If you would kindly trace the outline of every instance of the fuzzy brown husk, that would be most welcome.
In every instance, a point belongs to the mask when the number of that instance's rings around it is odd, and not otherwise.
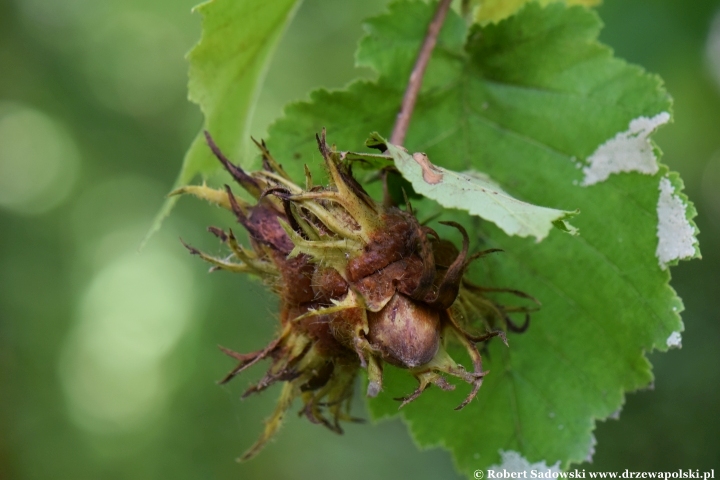
[[[242,458],[252,458],[276,432],[293,400],[299,396],[305,404],[301,412],[311,421],[341,433],[340,421],[356,421],[349,415],[349,403],[358,370],[367,369],[369,397],[382,391],[382,365],[386,363],[405,369],[420,382],[416,391],[402,399],[402,406],[416,399],[431,383],[443,389],[454,389],[445,376],[456,377],[473,386],[461,409],[476,396],[485,374],[476,344],[498,335],[505,339],[504,329],[523,330],[510,321],[507,308],[485,297],[486,292],[505,292],[534,301],[529,295],[513,290],[483,289],[462,278],[470,261],[494,249],[468,256],[468,235],[460,224],[446,223],[460,231],[464,239],[461,250],[418,221],[412,212],[374,201],[353,178],[342,154],[326,143],[324,133],[317,141],[332,183],[325,187],[313,187],[308,173],[305,190],[294,183],[269,153],[264,143],[257,144],[263,155],[263,170],[249,174],[228,160],[207,134],[209,147],[242,188],[257,200],[252,205],[237,198],[227,185],[224,191],[201,187],[186,187],[175,193],[190,193],[230,209],[248,233],[251,249],[240,246],[231,230],[209,229],[232,250],[232,260],[214,258],[188,246],[215,268],[258,275],[280,297],[280,327],[278,336],[266,348],[246,355],[222,349],[240,363],[221,382],[226,382],[255,363],[268,358],[272,364],[263,378],[243,395],[261,391],[276,382],[285,382],[275,413],[268,420],[262,437]],[[466,348],[473,363],[471,371],[460,366],[447,354],[443,342],[453,338]],[[479,319],[480,329],[468,328],[472,318]],[[517,307],[512,310],[526,312],[530,309]]]

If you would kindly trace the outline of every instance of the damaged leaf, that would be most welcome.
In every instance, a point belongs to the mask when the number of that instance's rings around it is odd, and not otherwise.
[[[478,396],[459,413],[451,407],[467,396],[467,387],[460,385],[451,393],[433,387],[398,413],[396,398],[416,385],[396,368],[385,370],[385,388],[369,405],[375,419],[402,415],[420,446],[442,446],[451,451],[460,471],[467,473],[501,463],[501,452],[517,452],[530,463],[543,462],[563,468],[586,460],[593,447],[595,422],[612,414],[623,404],[626,393],[648,386],[653,378],[645,352],[667,349],[669,335],[682,330],[681,301],[669,285],[669,272],[662,270],[655,255],[657,246],[659,185],[668,168],[659,163],[656,174],[619,173],[591,186],[582,186],[583,168],[597,148],[628,128],[633,119],[671,112],[671,101],[658,78],[613,57],[612,50],[596,41],[602,23],[593,11],[556,3],[544,7],[531,3],[498,24],[468,27],[458,15],[450,11],[428,69],[404,146],[411,152],[425,152],[436,166],[457,172],[482,171],[514,196],[536,205],[564,206],[583,211],[573,221],[583,234],[574,237],[551,232],[543,242],[508,235],[497,227],[452,209],[441,212],[439,220],[453,219],[470,229],[471,251],[501,247],[506,253],[488,256],[467,272],[474,281],[528,292],[543,303],[526,334],[508,336],[509,349],[499,342],[489,346],[484,366],[489,370]],[[351,151],[361,151],[368,132],[378,131],[388,137],[395,120],[408,77],[435,5],[419,2],[392,3],[387,14],[368,20],[357,61],[378,71],[376,82],[358,81],[342,91],[314,91],[309,102],[293,103],[271,128],[269,141],[277,158],[311,158],[315,143],[311,134],[329,126],[334,142]],[[431,217],[439,211],[436,202],[412,200],[419,219]],[[303,162],[286,161],[282,166],[301,175]],[[430,171],[430,181],[435,181],[447,171]],[[687,204],[688,222],[695,210]],[[678,187],[672,194],[685,201]]]
[[[409,154],[405,150],[389,143],[388,150],[395,161],[395,165],[406,179],[410,181],[416,192],[436,201],[444,207],[466,210],[471,214],[493,222],[507,234],[523,237],[532,236],[539,242],[547,236],[552,227],[556,226],[562,230],[572,233],[577,231],[565,221],[577,213],[538,206],[527,203],[512,197],[488,177],[478,172],[459,173],[431,164],[427,155],[420,153]]]

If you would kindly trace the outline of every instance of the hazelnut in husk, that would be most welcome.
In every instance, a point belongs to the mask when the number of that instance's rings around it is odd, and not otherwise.
[[[417,220],[411,208],[404,210],[373,200],[352,176],[345,154],[326,144],[325,131],[316,139],[331,181],[328,186],[314,186],[308,170],[303,188],[295,183],[269,152],[264,142],[257,144],[263,156],[263,169],[250,174],[228,160],[207,133],[209,147],[237,183],[256,200],[253,205],[235,196],[228,185],[222,191],[205,186],[185,186],[173,193],[188,193],[229,209],[248,234],[250,247],[241,245],[231,230],[209,228],[228,248],[230,257],[214,258],[188,245],[188,249],[213,265],[213,269],[247,273],[260,277],[280,298],[280,324],[277,337],[265,348],[246,355],[222,349],[240,363],[221,381],[225,383],[252,365],[267,359],[271,365],[263,378],[243,395],[259,392],[278,381],[284,384],[276,410],[266,422],[265,432],[242,459],[253,457],[276,432],[295,398],[303,400],[302,414],[312,421],[341,434],[340,421],[355,421],[348,411],[358,370],[367,370],[369,397],[382,391],[382,370],[385,362],[406,370],[420,382],[418,388],[402,399],[401,407],[417,398],[431,384],[447,390],[455,388],[446,377],[456,377],[470,384],[472,389],[458,409],[468,404],[477,394],[485,374],[477,344],[499,335],[505,341],[505,330],[521,331],[527,327],[528,307],[506,307],[490,299],[490,294],[503,291],[535,302],[531,296],[515,290],[485,288],[474,285],[463,276],[471,261],[496,249],[468,255],[469,237],[461,224],[446,222],[461,233],[464,241],[460,249]],[[467,350],[472,362],[471,370],[457,364],[445,350],[445,342],[456,340]],[[509,318],[511,312],[523,312],[526,316],[525,324],[517,327]]]

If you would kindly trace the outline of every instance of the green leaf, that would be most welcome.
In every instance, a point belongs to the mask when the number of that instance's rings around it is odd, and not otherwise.
[[[532,0],[476,0],[472,2],[477,4],[474,16],[475,20],[481,24],[485,24],[502,20],[516,13],[526,4]],[[566,4],[571,5],[595,6],[600,4],[602,0],[564,0]],[[564,1],[562,0],[538,0],[541,5],[546,5],[551,2],[556,1]]]
[[[278,42],[301,1],[297,0],[278,0],[269,2],[261,0],[211,0],[194,8],[203,16],[201,41],[189,52],[189,99],[199,105],[205,117],[203,129],[211,132],[216,142],[233,158],[245,158],[246,147],[249,141],[249,126],[265,73]],[[199,175],[206,177],[219,170],[219,165],[207,148],[201,131],[196,137],[185,157],[173,190],[188,184]],[[160,228],[163,219],[169,214],[178,198],[174,196],[167,199],[157,216],[145,241]]]
[[[403,177],[410,181],[416,192],[436,201],[444,207],[462,209],[472,214],[493,222],[508,235],[516,235],[521,237],[534,236],[538,242],[545,238],[554,225],[563,230],[577,232],[564,221],[578,213],[542,207],[523,202],[507,194],[500,186],[485,175],[473,170],[461,174],[432,164],[426,155],[419,153],[409,154],[403,149],[391,144],[386,145]]]
[[[646,136],[669,119],[670,99],[658,78],[613,57],[611,50],[596,41],[601,24],[596,14],[581,7],[529,4],[517,14],[501,22],[468,30],[460,17],[451,12],[442,31],[417,104],[405,145],[410,151],[426,152],[439,166],[457,171],[475,170],[485,172],[513,196],[541,206],[579,208],[583,213],[574,220],[582,234],[575,237],[552,232],[540,245],[527,238],[510,237],[490,223],[479,223],[455,211],[446,211],[439,220],[454,219],[473,229],[474,248],[502,247],[506,253],[485,258],[470,270],[474,281],[481,285],[519,289],[540,299],[542,306],[526,333],[509,335],[509,348],[493,340],[484,355],[487,376],[476,400],[460,412],[452,410],[468,392],[464,384],[451,393],[431,388],[400,412],[394,398],[411,393],[416,385],[406,372],[388,367],[383,392],[368,404],[375,419],[401,414],[421,446],[442,446],[451,451],[460,470],[467,473],[499,464],[517,451],[525,460],[563,467],[585,460],[593,451],[595,422],[620,410],[626,393],[649,386],[653,374],[644,353],[673,346],[683,326],[678,314],[683,305],[669,285],[668,262],[696,255],[692,205],[688,203],[674,174],[669,177],[672,202],[661,203],[661,187],[668,174],[666,166],[646,167],[647,156],[660,154]],[[313,91],[310,102],[294,103],[270,130],[269,148],[297,178],[302,178],[302,162],[317,165],[313,134],[326,125],[329,139],[344,150],[359,151],[368,132],[390,133],[413,61],[435,7],[418,2],[392,3],[387,14],[367,21],[368,36],[361,41],[358,62],[378,69],[378,81],[353,83],[344,91]],[[680,245],[664,262],[657,256],[659,216],[667,215],[683,227],[681,235],[663,234]],[[607,178],[586,183],[584,176],[605,164]],[[431,201],[413,202],[421,217],[437,208]]]

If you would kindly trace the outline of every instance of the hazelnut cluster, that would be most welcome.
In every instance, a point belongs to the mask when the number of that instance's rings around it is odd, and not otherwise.
[[[477,394],[485,374],[477,344],[498,335],[506,342],[504,330],[523,331],[528,327],[530,308],[503,306],[487,298],[490,292],[505,292],[537,302],[531,297],[517,290],[484,288],[472,284],[463,276],[471,261],[496,249],[468,255],[468,235],[462,226],[453,222],[444,223],[459,230],[464,240],[460,249],[417,220],[407,201],[407,211],[373,200],[352,175],[345,154],[326,144],[325,132],[316,138],[331,184],[316,187],[307,168],[304,188],[297,185],[270,154],[264,143],[257,143],[263,158],[263,168],[250,174],[229,161],[206,132],[207,143],[233,179],[256,200],[252,205],[235,196],[228,185],[223,191],[204,186],[186,186],[173,193],[189,193],[229,209],[248,233],[250,247],[242,246],[231,230],[208,228],[230,249],[228,258],[215,258],[186,245],[190,251],[212,264],[213,268],[258,275],[280,298],[280,324],[278,336],[263,349],[243,355],[224,348],[223,352],[240,362],[221,382],[225,383],[247,368],[267,358],[271,365],[262,379],[246,391],[244,396],[259,392],[277,382],[284,382],[280,399],[259,440],[241,459],[254,457],[278,429],[293,401],[299,397],[304,405],[301,412],[310,420],[341,434],[340,421],[356,421],[348,412],[358,370],[366,369],[368,378],[367,396],[375,396],[382,390],[384,362],[406,370],[420,382],[416,390],[400,400],[401,407],[416,399],[431,384],[448,391],[456,388],[445,377],[456,377],[471,385],[471,391],[457,409],[464,408]],[[467,369],[453,360],[444,347],[451,338],[463,345],[470,357],[473,368]],[[525,312],[525,323],[518,326],[509,319],[509,312]],[[483,326],[479,329],[468,328],[470,318]]]

